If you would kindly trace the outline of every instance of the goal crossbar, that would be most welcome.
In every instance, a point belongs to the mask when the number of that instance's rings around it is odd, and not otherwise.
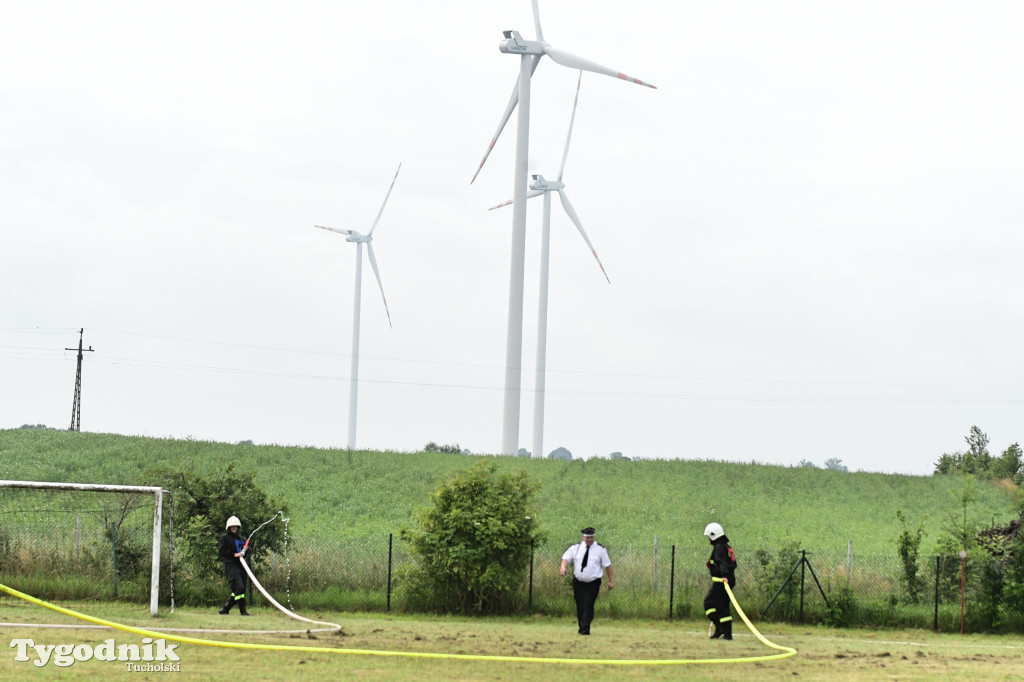
[[[150,610],[152,616],[156,616],[158,612],[158,596],[160,563],[163,496],[166,491],[162,487],[154,486],[115,485],[59,482],[4,480],[0,480],[0,488],[15,488],[105,492],[147,494],[154,496],[153,542],[151,575]]]

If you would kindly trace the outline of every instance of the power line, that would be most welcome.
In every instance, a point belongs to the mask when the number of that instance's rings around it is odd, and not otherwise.
[[[853,397],[824,397],[753,395],[728,395],[705,393],[640,392],[634,391],[564,389],[555,389],[548,387],[545,393],[599,397],[614,397],[646,399],[695,400],[721,402],[741,402],[803,404],[809,403],[830,404],[919,404],[932,405],[955,404],[1024,404],[1024,397],[1003,399],[995,398],[970,399],[961,397],[948,399],[935,398]],[[95,363],[135,367],[219,373],[241,375],[325,380],[341,382],[348,381],[349,377],[303,373],[282,372],[146,361],[127,358],[106,358]],[[379,379],[360,377],[360,381],[374,384],[429,388],[444,388],[496,392],[504,390],[499,384],[488,385]],[[536,389],[524,388],[527,393]]]
[[[569,374],[587,376],[725,383],[740,383],[849,386],[900,388],[1024,388],[1022,384],[985,384],[878,382],[796,379],[710,377],[702,376],[685,376],[675,375],[546,368],[548,374]],[[339,352],[246,344],[111,330],[99,329],[93,331],[115,334],[250,349],[350,358],[351,354]],[[400,362],[452,367],[505,370],[505,365],[472,363],[362,355],[366,359],[391,362]],[[536,368],[524,366],[522,371],[531,371]]]
[[[549,369],[549,374],[674,381],[768,385],[864,387],[869,388],[939,389],[1024,389],[1020,384],[988,384],[857,382],[840,381],[706,377]],[[726,396],[707,393],[639,392],[604,390],[551,389],[551,393],[620,397],[708,400],[737,400],[757,402],[831,402],[846,403],[869,402],[892,403],[1019,403],[1016,399],[983,399],[976,401],[961,398],[950,400],[924,400],[889,398],[852,398],[840,397],[824,398],[746,395],[742,396]],[[205,365],[194,363],[177,363],[125,357],[107,356],[98,364],[104,364],[242,375],[346,381],[350,378],[320,374]],[[341,357],[351,357],[345,353],[237,343],[109,330],[93,330],[114,334],[250,349]],[[473,385],[453,383],[363,379],[369,383],[492,391],[503,389],[497,385]],[[502,370],[503,366],[374,356],[365,356],[377,361],[415,363],[434,366]],[[41,348],[0,344],[0,349],[9,348],[15,351],[47,351]],[[18,354],[19,359],[41,359]]]

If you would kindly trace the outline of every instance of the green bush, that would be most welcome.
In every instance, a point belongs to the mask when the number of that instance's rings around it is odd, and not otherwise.
[[[761,603],[767,605],[789,576],[800,557],[799,542],[792,537],[788,537],[778,550],[759,549],[755,551],[754,556],[752,576],[755,592]],[[775,616],[781,619],[790,619],[797,615],[799,607],[799,579],[790,579],[771,607]]]
[[[907,591],[910,603],[915,604],[919,602],[925,590],[924,578],[919,575],[918,559],[924,528],[923,523],[911,530],[902,510],[897,510],[896,516],[904,527],[897,540],[897,549],[902,565],[904,581]]]
[[[523,471],[498,475],[493,464],[481,463],[459,473],[430,496],[432,505],[417,510],[414,515],[419,527],[415,529],[403,528],[399,536],[410,545],[419,563],[399,575],[399,584],[405,590],[409,604],[425,608],[482,614],[509,612],[523,583],[531,559],[531,546],[544,540],[532,500],[541,485]]]
[[[225,530],[225,520],[232,515],[239,517],[243,524],[240,534],[244,538],[260,525],[278,514],[287,515],[287,506],[265,494],[256,483],[252,472],[238,472],[232,463],[216,474],[203,474],[190,467],[183,469],[159,469],[148,472],[149,479],[173,493],[173,516],[176,539],[175,553],[178,587],[184,601],[188,603],[213,603],[217,598],[212,594],[223,592],[223,566],[218,557],[218,540]],[[252,541],[246,553],[247,564],[254,565],[264,560],[273,552],[284,553],[284,523],[271,523],[262,528]],[[212,585],[220,585],[220,589],[214,590]]]
[[[825,625],[832,627],[850,627],[856,624],[858,612],[858,604],[854,593],[851,588],[845,586],[834,591],[830,597],[829,602],[823,621]]]

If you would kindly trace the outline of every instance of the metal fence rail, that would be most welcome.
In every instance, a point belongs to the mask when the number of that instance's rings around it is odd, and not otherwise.
[[[736,594],[748,615],[759,621],[825,623],[842,626],[913,627],[955,632],[961,629],[961,595],[965,631],[1024,631],[1024,614],[997,602],[1002,566],[978,553],[962,562],[958,557],[924,556],[919,562],[916,580],[907,579],[902,561],[895,555],[854,555],[847,549],[738,549]],[[119,599],[144,600],[146,591],[138,587],[149,580],[143,521],[123,523],[115,535],[93,515],[63,515],[45,528],[10,515],[0,517],[0,577],[14,588],[65,598],[113,598],[114,575],[119,578]],[[396,535],[357,539],[344,538],[293,542],[287,556],[274,554],[252,567],[262,584],[280,601],[299,609],[326,608],[384,612],[413,610],[405,590],[405,576],[416,567],[416,559]],[[709,552],[706,544],[671,547],[637,544],[608,547],[617,585],[613,593],[602,589],[597,608],[603,616],[659,619],[703,617],[703,598],[711,583],[705,565]],[[563,547],[550,543],[535,549],[523,583],[511,605],[512,612],[571,616],[575,611],[569,579],[558,576]],[[174,570],[178,603],[209,605],[226,587],[221,576],[193,576],[186,565]],[[86,585],[92,590],[82,595],[67,586]],[[170,586],[164,579],[160,594],[169,595]]]

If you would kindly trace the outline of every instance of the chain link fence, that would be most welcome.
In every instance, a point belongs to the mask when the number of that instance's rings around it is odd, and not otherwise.
[[[948,632],[961,630],[961,595],[964,631],[1024,631],[1024,614],[1005,605],[1000,598],[1005,578],[1002,564],[980,553],[961,562],[958,557],[925,556],[917,563],[917,573],[909,578],[900,557],[884,555],[855,555],[849,551],[759,549],[746,556],[740,548],[735,593],[748,616],[757,621],[824,623],[837,626],[925,628]],[[408,612],[402,577],[417,561],[395,535],[379,539],[323,541],[295,546],[286,560],[276,555],[255,569],[261,582],[274,594],[285,594],[302,608],[338,608],[355,610]],[[609,593],[603,585],[597,608],[607,617],[703,619],[703,599],[711,583],[705,564],[710,551],[704,546],[608,546],[617,587]],[[559,576],[563,547],[550,544],[535,548],[531,566],[513,604],[514,613],[571,616],[575,614],[570,577]]]
[[[756,621],[823,623],[837,626],[923,628],[947,632],[1024,631],[1024,614],[1008,602],[1013,587],[1005,572],[1006,563],[993,560],[979,550],[968,557],[921,556],[910,576],[904,562],[896,555],[857,555],[849,551],[791,548],[746,550],[739,546],[736,595],[746,614]],[[28,509],[0,511],[0,578],[4,583],[46,599],[123,599],[145,601],[148,597],[152,504],[145,499],[111,498],[106,503],[71,506],[50,505],[45,514]],[[292,539],[287,554],[273,554],[252,568],[263,585],[279,601],[301,612],[318,609],[388,612],[412,611],[403,586],[417,560],[396,535],[359,539]],[[617,588],[609,593],[603,586],[597,607],[602,617],[661,619],[703,619],[703,598],[711,583],[705,563],[710,552],[707,545],[608,545]],[[512,603],[514,614],[575,615],[570,577],[559,577],[563,546],[550,543],[535,548],[527,576]],[[169,604],[173,593],[179,604],[208,606],[219,602],[227,585],[218,577],[190,575],[187,566],[171,566],[170,533],[166,530],[161,575],[161,604]],[[253,604],[266,603],[257,593]]]
[[[153,495],[83,491],[33,491],[5,489],[0,497],[0,579],[15,589],[61,599],[124,599],[149,601],[152,565],[154,509]],[[173,554],[170,513],[165,513],[162,538],[160,595],[162,604],[171,602]],[[165,497],[165,512],[170,509],[170,500]]]

